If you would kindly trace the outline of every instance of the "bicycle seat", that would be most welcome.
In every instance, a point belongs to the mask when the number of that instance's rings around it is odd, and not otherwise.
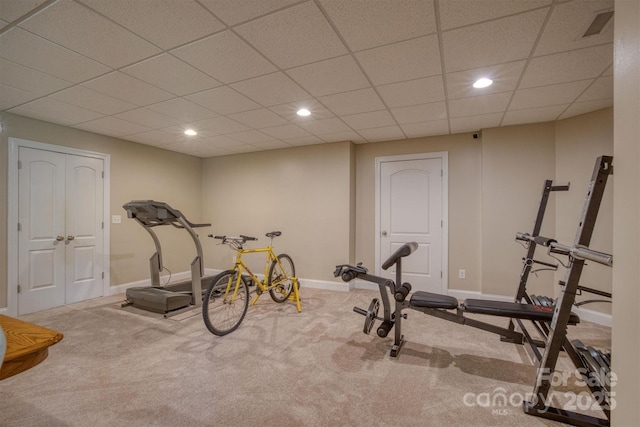
[[[279,231],[275,231],[267,233],[266,232],[266,237],[270,237],[269,238],[280,236],[282,233]]]

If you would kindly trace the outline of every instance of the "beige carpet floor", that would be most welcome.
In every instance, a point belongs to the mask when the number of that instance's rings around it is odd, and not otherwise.
[[[222,338],[208,333],[199,314],[177,320],[129,308],[117,308],[123,296],[103,298],[20,317],[64,333],[64,340],[50,348],[49,357],[39,365],[23,373],[0,382],[0,425],[10,427],[41,426],[460,426],[556,426],[561,424],[523,414],[519,405],[523,397],[533,389],[536,371],[522,346],[500,342],[499,336],[411,311],[402,327],[407,342],[398,358],[389,356],[392,339],[362,334],[364,317],[351,311],[354,305],[366,308],[377,292],[362,290],[339,292],[302,288],[302,313],[297,312],[294,303],[276,304],[266,294],[249,311],[240,329]],[[610,347],[610,329],[585,322],[570,329],[570,335],[598,348]],[[584,393],[581,406],[589,396],[587,389],[576,389],[573,384],[561,385],[556,393],[562,401],[567,393]],[[565,355],[559,366],[571,375],[571,365]],[[497,324],[506,325],[507,319],[495,318]],[[507,404],[499,398],[502,394],[508,399]]]

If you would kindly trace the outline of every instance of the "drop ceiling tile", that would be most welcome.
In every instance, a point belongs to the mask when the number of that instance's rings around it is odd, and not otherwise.
[[[442,75],[436,76],[381,86],[377,87],[378,92],[388,107],[391,108],[422,104],[445,100]]]
[[[0,83],[0,110],[3,110],[18,106],[29,101],[31,101],[39,97],[39,95],[17,88]]]
[[[289,124],[266,128],[261,129],[261,131],[275,138],[280,139],[295,138],[309,136],[311,135],[307,132],[294,124]]]
[[[449,122],[446,120],[439,120],[422,122],[410,123],[400,125],[402,129],[408,138],[414,138],[426,136],[449,134]]]
[[[102,114],[84,109],[49,98],[41,98],[9,110],[9,112],[15,114],[47,121],[53,123],[65,125],[71,125],[78,123],[95,119],[103,116]]]
[[[163,49],[169,49],[224,29],[224,24],[214,17],[205,9],[193,0],[153,0],[153,7],[148,1],[130,0],[80,0],[86,5],[106,16],[134,33]]]
[[[128,67],[121,70],[125,74],[135,77],[150,84],[180,96],[218,87],[221,83],[202,72],[169,54],[163,54]]]
[[[452,134],[478,131],[484,128],[498,127],[504,113],[493,113],[491,114],[483,114],[474,116],[455,118],[450,118],[450,128]]]
[[[576,101],[579,102],[592,101],[602,99],[608,99],[613,98],[613,91],[614,81],[613,76],[607,76],[596,79],[593,83]]]
[[[407,139],[401,128],[397,126],[389,126],[373,129],[368,129],[360,130],[359,132],[368,142],[388,141],[392,140]]]
[[[485,116],[489,113],[501,112],[505,110],[513,92],[503,92],[505,93],[491,94],[453,100],[449,101],[449,109],[450,117],[455,118],[455,117],[476,116],[476,115]]]
[[[343,132],[340,132],[327,134],[323,134],[322,137],[323,140],[328,143],[347,141],[364,141],[364,139],[357,133],[353,131],[347,131]]]
[[[170,93],[120,72],[116,71],[81,84],[83,86],[101,93],[129,102],[138,106],[153,104],[176,97]]]
[[[597,77],[603,73],[613,62],[613,44],[605,45],[587,48],[535,58],[531,60],[526,69],[520,84],[520,88],[526,88],[580,80]]]
[[[442,74],[438,39],[436,35],[431,35],[355,53],[357,58],[367,75],[375,85],[380,85],[410,80]]]
[[[228,117],[241,123],[257,129],[276,126],[289,123],[287,121],[275,113],[265,108],[228,115]]]
[[[309,132],[315,135],[320,135],[333,133],[350,131],[351,129],[340,120],[336,118],[330,118],[328,119],[315,120],[301,123],[298,125],[303,128]]]
[[[533,55],[538,56],[613,42],[613,17],[600,34],[595,35],[584,38],[582,36],[598,13],[604,10],[613,10],[614,0],[581,0],[556,5]]]
[[[174,55],[207,74],[224,83],[230,83],[277,71],[273,65],[252,47],[230,31],[225,31],[171,51]]]
[[[189,95],[184,97],[197,104],[223,115],[235,113],[260,108],[260,105],[241,94],[231,88],[226,86],[222,86],[217,88]]]
[[[583,80],[581,81],[558,84],[527,89],[523,89],[516,91],[509,107],[509,110],[527,109],[555,105],[568,104],[574,101],[594,80]]]
[[[239,141],[223,135],[214,136],[205,138],[204,141],[206,145],[218,148],[234,146],[239,144]]]
[[[28,32],[20,28],[15,27],[0,36],[1,57],[41,72],[52,75],[63,80],[78,83],[105,73],[112,70],[106,66]]]
[[[241,3],[236,0],[200,0],[200,2],[220,19],[228,25],[233,26],[242,22],[258,17],[299,2],[299,0],[243,0]]]
[[[149,105],[145,108],[155,111],[184,122],[191,122],[211,118],[217,116],[218,114],[208,109],[198,105],[184,98],[174,98],[169,100],[154,104]]]
[[[446,106],[445,102],[437,102],[433,103],[402,107],[391,109],[392,114],[395,117],[399,124],[404,124],[439,120],[447,118]]]
[[[271,136],[256,130],[250,130],[243,132],[236,133],[225,135],[231,138],[245,143],[258,143],[276,140]]]
[[[454,1],[440,1],[439,7],[442,30],[447,30],[458,27],[477,23],[507,16],[550,5],[553,0],[528,0],[524,1],[502,0],[456,0]]]
[[[287,74],[300,84],[301,86],[314,96],[321,96],[369,87],[369,83],[352,56],[346,55],[340,57],[314,63],[287,70]]]
[[[251,130],[250,127],[233,120],[227,117],[223,116],[211,118],[208,119],[194,122],[192,124],[194,128],[200,128],[210,130],[218,134],[227,134],[241,132]]]
[[[127,135],[138,134],[151,130],[147,127],[124,120],[110,116],[105,117],[75,125],[72,127],[109,136],[120,137]]]
[[[1,19],[0,20],[0,31],[4,29],[4,28],[10,23]]]
[[[13,22],[49,0],[3,0],[0,7],[0,16],[4,21]]]
[[[287,143],[283,141],[275,140],[271,140],[273,141],[268,141],[262,142],[252,143],[253,146],[257,147],[262,150],[271,150],[278,149],[291,148],[292,145]]]
[[[301,4],[261,18],[235,28],[242,37],[258,49],[279,67],[285,69],[345,54],[347,50],[329,23],[314,2],[306,2]]]
[[[383,109],[384,105],[373,89],[362,89],[354,91],[320,97],[319,100],[333,112],[338,115],[346,115],[379,110]]]
[[[86,109],[101,113],[106,115],[110,115],[137,108],[137,106],[127,102],[92,90],[82,86],[74,86],[48,96],[51,98]]]
[[[95,12],[81,5],[70,0],[60,0],[19,24],[23,28],[42,37],[101,63],[115,68],[127,65],[160,52],[160,49],[155,46]]]
[[[526,59],[531,51],[544,22],[547,10],[543,9],[458,29],[442,33],[442,38],[446,71],[451,72],[473,69],[496,64]]]
[[[254,152],[259,151],[256,146],[250,145],[251,144],[238,143],[238,144],[231,146],[222,148],[229,154],[238,154]]]
[[[70,82],[58,78],[4,59],[0,57],[0,74],[3,84],[35,94],[40,95],[45,95],[62,89],[71,86]]]
[[[166,132],[161,130],[151,130],[149,131],[131,135],[127,135],[127,140],[129,140],[155,146],[161,146],[177,142],[180,140],[180,136],[173,133]]]
[[[605,99],[582,102],[578,102],[571,104],[563,114],[559,117],[559,121],[560,120],[579,115],[594,111],[605,108],[612,107],[613,105],[613,98]]]
[[[157,112],[144,108],[140,108],[128,111],[114,115],[114,117],[129,121],[138,124],[151,128],[160,128],[177,125],[180,121]]]
[[[284,139],[284,141],[294,146],[300,146],[320,144],[326,142],[320,138],[316,136],[306,136],[304,137],[300,137]]]
[[[342,120],[352,128],[358,130],[363,129],[384,127],[396,125],[396,122],[391,114],[386,110],[377,111],[343,116]]]
[[[447,93],[450,99],[464,98],[474,96],[481,94],[488,94],[515,90],[525,65],[526,61],[518,61],[502,64],[498,64],[486,67],[465,71],[450,73],[446,74],[447,84]],[[472,86],[475,81],[480,78],[489,78],[493,80],[493,84],[487,88],[477,89]]]
[[[321,0],[322,6],[353,52],[405,40],[437,32],[433,0],[369,1],[365,0]]]
[[[568,104],[561,104],[563,105],[547,106],[506,112],[501,124],[503,126],[550,121],[556,120],[561,113],[568,107]]]
[[[336,116],[320,103],[314,99],[307,99],[301,101],[270,107],[270,109],[287,120],[295,123],[334,117]],[[306,108],[311,112],[310,116],[299,116],[296,112],[302,108]]]
[[[255,101],[265,106],[272,106],[310,98],[310,95],[288,76],[281,72],[271,74],[247,80],[230,85],[233,88]]]

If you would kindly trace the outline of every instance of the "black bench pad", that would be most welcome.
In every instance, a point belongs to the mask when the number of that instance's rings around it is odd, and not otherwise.
[[[550,307],[541,306],[511,302],[471,299],[466,299],[460,307],[467,312],[480,314],[540,321],[551,321],[553,316],[554,308]],[[577,324],[580,320],[576,314],[571,313],[569,321],[569,324]]]
[[[458,302],[456,298],[450,296],[427,292],[422,291],[418,291],[413,293],[410,300],[410,305],[417,307],[429,308],[448,309],[454,309],[458,307]]]

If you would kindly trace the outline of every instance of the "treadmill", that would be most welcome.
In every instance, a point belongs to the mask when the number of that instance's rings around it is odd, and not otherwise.
[[[194,228],[211,226],[211,224],[193,224],[178,210],[173,208],[167,203],[151,200],[135,200],[123,205],[128,217],[136,220],[150,235],[156,247],[156,251],[150,259],[151,286],[141,287],[134,287],[126,289],[126,299],[122,306],[132,306],[149,311],[163,314],[167,317],[202,305],[202,299],[203,291],[202,282],[212,278],[204,277],[203,256],[201,244]],[[186,230],[192,238],[195,245],[197,254],[191,264],[191,280],[168,284],[161,286],[160,281],[160,272],[164,269],[162,261],[162,252],[160,242],[152,227],[170,225],[174,227]]]

